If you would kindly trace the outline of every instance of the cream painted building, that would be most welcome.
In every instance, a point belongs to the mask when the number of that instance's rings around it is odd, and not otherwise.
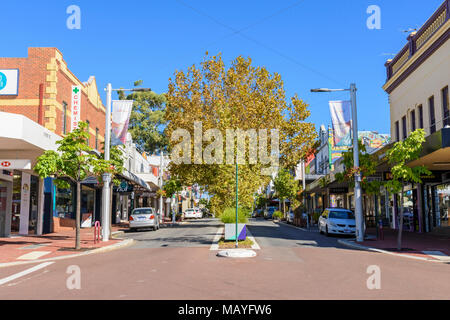
[[[426,133],[426,141],[420,158],[410,165],[424,165],[433,172],[431,176],[423,177],[422,184],[410,184],[407,189],[405,201],[402,205],[414,216],[414,220],[411,224],[411,230],[422,232],[445,228],[450,231],[449,217],[450,205],[450,112],[449,101],[450,67],[450,0],[445,0],[435,12],[417,32],[412,33],[408,36],[406,44],[396,56],[385,64],[387,72],[387,81],[382,88],[389,94],[391,129],[392,142],[404,140],[410,133],[419,128],[423,128]],[[393,199],[394,203],[399,199]]]

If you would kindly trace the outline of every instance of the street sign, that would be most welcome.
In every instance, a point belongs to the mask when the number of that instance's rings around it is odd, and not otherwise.
[[[71,131],[72,131],[78,128],[78,125],[81,119],[80,114],[81,116],[81,87],[79,86],[72,86],[72,96],[71,103],[72,113],[71,111],[72,116],[71,127]]]
[[[0,159],[0,169],[7,169],[11,170],[15,169],[30,170],[31,168],[31,160],[25,159]]]

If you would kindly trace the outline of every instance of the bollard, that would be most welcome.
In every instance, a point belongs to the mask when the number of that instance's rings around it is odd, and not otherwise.
[[[100,241],[101,233],[101,226],[99,221],[96,221],[94,225],[94,244],[95,244]]]

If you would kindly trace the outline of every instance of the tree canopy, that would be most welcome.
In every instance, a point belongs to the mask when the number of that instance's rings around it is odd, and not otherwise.
[[[240,56],[232,61],[230,67],[226,67],[220,54],[212,57],[207,54],[200,66],[193,65],[186,71],[175,71],[174,78],[169,79],[169,88],[166,95],[167,101],[166,117],[167,123],[166,136],[170,138],[177,129],[184,129],[194,138],[194,122],[202,122],[202,134],[216,128],[225,138],[227,129],[249,131],[267,130],[267,149],[276,141],[269,132],[275,128],[279,133],[279,165],[290,167],[297,165],[310,149],[316,136],[314,125],[306,121],[310,114],[308,106],[296,95],[287,101],[283,82],[279,73],[271,73],[264,67],[254,66],[251,59]],[[189,185],[195,183],[204,186],[206,191],[213,196],[211,200],[212,206],[219,212],[228,207],[233,207],[235,194],[235,166],[225,161],[208,164],[196,161],[194,152],[190,157],[191,162],[177,164],[172,161],[170,167],[171,172],[177,175],[184,184]],[[251,207],[254,191],[270,182],[271,176],[261,174],[261,170],[272,166],[261,161],[251,164],[249,152],[245,152],[245,164],[239,164],[239,201],[242,206]],[[204,137],[200,143],[204,156],[207,152],[207,148],[214,144],[214,149],[211,153],[215,158],[224,148],[225,141],[216,137]],[[175,139],[168,142],[171,152],[176,147],[179,141]],[[251,139],[247,136],[244,148],[251,147]],[[195,150],[193,138],[189,144],[191,150]],[[275,150],[271,149],[268,154]]]

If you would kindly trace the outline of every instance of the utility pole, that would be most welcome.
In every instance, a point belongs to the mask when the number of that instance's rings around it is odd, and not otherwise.
[[[102,241],[106,242],[109,241],[111,231],[110,227],[111,223],[111,207],[110,207],[112,195],[111,190],[111,174],[106,172],[103,176],[102,205],[102,213],[101,217],[102,223],[101,222],[102,230]],[[106,108],[105,127],[104,158],[106,161],[110,161],[111,125],[112,99],[112,91],[121,91],[144,92],[148,92],[152,90],[149,88],[121,89],[112,89],[112,84],[108,82],[106,90]]]
[[[111,174],[106,172],[103,176],[102,204],[102,241],[106,242],[109,241],[110,235],[110,221],[111,217],[110,200],[110,194],[111,190],[110,186],[111,178]],[[106,161],[110,161],[110,144],[111,122],[111,116],[112,94],[112,87],[111,83],[108,83],[106,90],[107,91],[106,108],[105,136],[104,151],[105,151],[104,156]]]
[[[164,154],[162,150],[161,149],[160,156],[160,163],[159,178],[160,182],[159,185],[161,192],[163,189],[163,156]],[[163,204],[163,197],[161,193],[160,196],[159,202],[160,212],[160,222],[162,222],[164,221]]]
[[[327,92],[346,91],[350,91],[351,104],[352,112],[352,122],[353,144],[354,168],[358,168],[358,170],[355,174],[355,185],[354,189],[355,203],[355,212],[356,234],[356,241],[361,243],[364,239],[364,220],[362,208],[361,189],[360,183],[361,181],[361,176],[359,170],[359,154],[358,133],[357,114],[356,93],[357,89],[355,84],[353,82],[348,89],[329,89],[327,88],[311,89],[311,92]],[[328,200],[329,202],[329,197],[327,194]]]

